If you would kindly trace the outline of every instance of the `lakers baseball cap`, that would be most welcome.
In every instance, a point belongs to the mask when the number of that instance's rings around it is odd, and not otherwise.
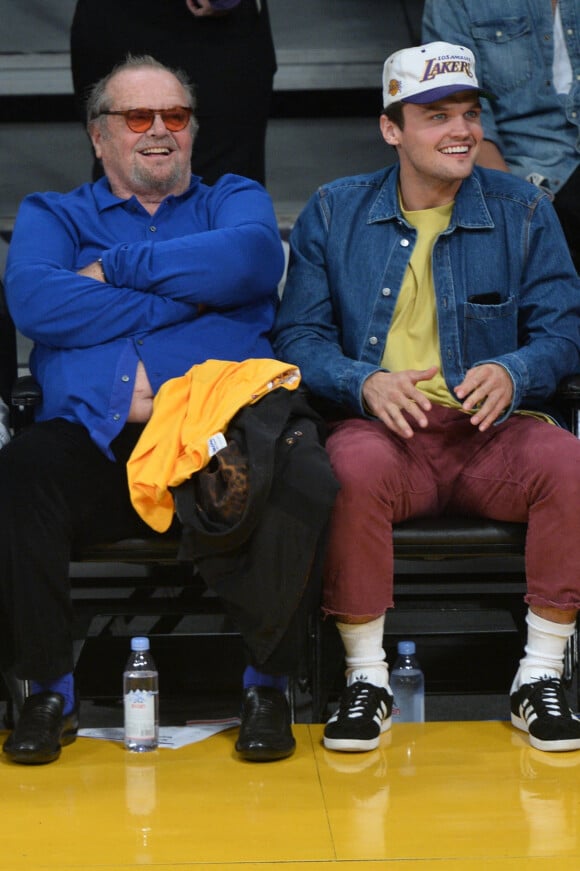
[[[425,104],[437,101],[457,92],[472,90],[490,99],[494,99],[492,94],[480,88],[475,71],[475,57],[468,48],[444,42],[435,42],[400,50],[391,55],[385,62],[383,72],[383,105],[386,109],[392,104],[399,101],[420,104]]]

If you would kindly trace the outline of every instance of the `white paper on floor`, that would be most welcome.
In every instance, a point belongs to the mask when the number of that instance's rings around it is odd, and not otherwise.
[[[238,717],[219,720],[190,721],[184,726],[175,726],[159,727],[159,748],[175,749],[207,739],[213,735],[225,730],[238,727],[241,723]],[[123,742],[124,736],[124,731],[122,727],[108,727],[106,728],[93,728],[79,729],[78,733],[79,737],[95,738],[117,742]]]

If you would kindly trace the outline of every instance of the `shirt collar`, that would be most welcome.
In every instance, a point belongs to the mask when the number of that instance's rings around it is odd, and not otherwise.
[[[484,228],[493,226],[493,221],[486,204],[479,171],[476,167],[469,177],[463,181],[456,195],[454,208],[449,226],[450,230],[457,226],[462,226],[468,228]],[[400,208],[398,194],[399,164],[387,169],[380,190],[369,211],[368,222],[373,223],[395,219],[405,221]]]
[[[103,177],[92,184],[93,193],[99,212],[121,205],[130,204],[140,205],[135,196],[125,199],[118,197],[112,192],[107,178]],[[191,197],[197,190],[201,182],[201,177],[192,174],[188,189],[183,193],[177,196],[169,195],[164,202],[174,199],[178,202],[183,201]]]

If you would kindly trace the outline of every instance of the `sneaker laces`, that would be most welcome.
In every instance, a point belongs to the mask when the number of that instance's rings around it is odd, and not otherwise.
[[[349,692],[344,695],[341,704],[341,714],[346,714],[347,718],[352,719],[361,718],[366,716],[370,713],[374,715],[379,703],[376,697],[380,688],[374,686],[367,683],[360,682],[356,682],[349,688]]]
[[[534,696],[533,702],[543,709],[540,713],[549,715],[555,717],[570,717],[572,715],[563,692],[560,680],[555,678],[546,678],[534,682],[531,686],[530,697]]]

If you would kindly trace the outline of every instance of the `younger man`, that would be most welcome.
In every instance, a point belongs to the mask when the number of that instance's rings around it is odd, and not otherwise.
[[[556,423],[550,400],[562,376],[578,371],[580,363],[580,287],[559,222],[547,196],[531,184],[504,173],[475,167],[482,138],[480,96],[473,53],[462,46],[438,42],[398,51],[384,63],[382,136],[398,152],[398,164],[373,174],[342,179],[323,186],[306,206],[292,234],[290,268],[273,341],[278,357],[299,366],[311,392],[340,406],[326,446],[341,488],[335,504],[325,573],[324,612],[335,617],[346,650],[347,685],[338,710],[325,726],[324,745],[331,750],[372,750],[391,723],[392,697],[382,643],[385,611],[393,606],[392,524],[409,518],[455,512],[529,524],[526,548],[528,631],[525,653],[511,688],[512,723],[529,734],[532,746],[547,751],[580,749],[580,721],[570,713],[561,684],[564,648],[573,631],[580,602],[580,542],[577,532],[577,508],[580,503],[580,443]]]

